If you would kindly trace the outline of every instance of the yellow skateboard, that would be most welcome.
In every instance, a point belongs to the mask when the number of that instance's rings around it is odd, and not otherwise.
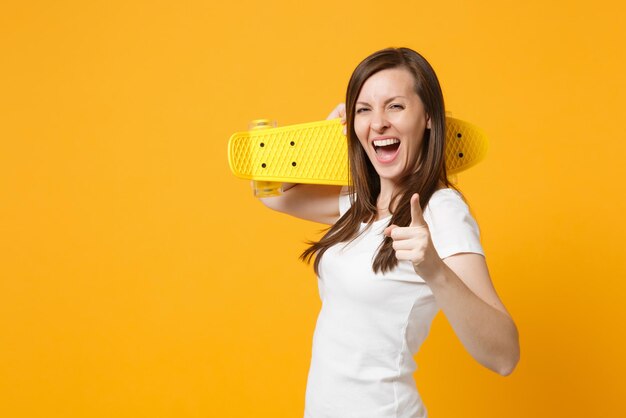
[[[280,194],[280,188],[283,182],[316,184],[345,185],[349,184],[348,154],[346,136],[342,133],[343,127],[339,119],[329,120],[278,127],[273,127],[270,120],[264,119],[253,121],[250,131],[236,133],[231,136],[228,147],[229,164],[232,172],[238,177],[255,181],[255,197],[266,197]],[[478,127],[455,118],[446,117],[446,142],[445,155],[448,174],[458,173],[480,162],[485,156],[488,146],[488,142],[484,133]]]

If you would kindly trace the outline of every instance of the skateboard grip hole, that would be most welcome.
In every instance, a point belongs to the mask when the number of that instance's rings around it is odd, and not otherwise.
[[[463,135],[459,132],[458,134],[457,132],[457,138],[461,138],[462,136]]]
[[[292,162],[292,166],[295,167],[297,165],[296,162]]]
[[[266,168],[266,163],[262,163],[261,167],[262,165],[262,168]]]
[[[292,140],[290,143],[291,146],[294,146],[295,144],[294,140],[293,142]]]
[[[459,158],[463,158],[464,156],[465,155],[461,152],[458,154]]]

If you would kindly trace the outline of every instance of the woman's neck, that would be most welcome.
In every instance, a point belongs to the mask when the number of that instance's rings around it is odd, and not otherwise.
[[[381,179],[381,187],[379,195],[377,199],[377,219],[380,219],[390,215],[394,210],[395,212],[395,207],[390,207],[391,200],[394,195],[396,188],[395,184],[385,179]]]
[[[393,207],[390,207],[392,197],[393,197],[397,187],[394,183],[387,180],[381,179],[381,189],[379,195],[377,199],[377,219],[381,219],[387,217],[396,210],[397,199],[394,203]],[[444,188],[446,187],[441,181],[438,184],[437,190]]]

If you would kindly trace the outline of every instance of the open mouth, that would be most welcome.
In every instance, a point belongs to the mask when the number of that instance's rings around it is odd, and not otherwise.
[[[386,139],[373,140],[372,144],[375,152],[378,158],[382,160],[389,160],[394,158],[398,150],[400,145],[400,140],[396,138],[390,138]]]

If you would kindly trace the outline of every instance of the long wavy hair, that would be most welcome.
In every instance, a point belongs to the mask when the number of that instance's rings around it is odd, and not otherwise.
[[[380,193],[380,178],[360,142],[354,129],[355,106],[363,84],[374,74],[385,69],[400,68],[408,70],[413,76],[415,83],[414,88],[423,103],[425,112],[430,119],[431,127],[425,130],[421,149],[414,161],[409,162],[388,207],[394,207],[390,223],[400,226],[409,226],[411,219],[410,197],[415,193],[419,194],[421,207],[425,208],[429,200],[440,184],[457,189],[448,180],[445,164],[445,110],[443,96],[438,79],[432,67],[419,53],[407,48],[388,48],[376,52],[364,59],[356,68],[351,77],[347,88],[346,101],[346,109],[348,152],[350,172],[350,183],[348,190],[350,196],[351,206],[343,216],[327,230],[326,234],[317,242],[309,242],[310,246],[299,257],[307,263],[315,256],[314,270],[319,274],[319,264],[324,253],[331,247],[339,243],[351,241],[359,236],[362,222],[371,226],[377,215],[377,199]],[[372,267],[374,272],[387,273],[399,264],[392,246],[393,240],[389,237],[385,237],[374,258]]]

